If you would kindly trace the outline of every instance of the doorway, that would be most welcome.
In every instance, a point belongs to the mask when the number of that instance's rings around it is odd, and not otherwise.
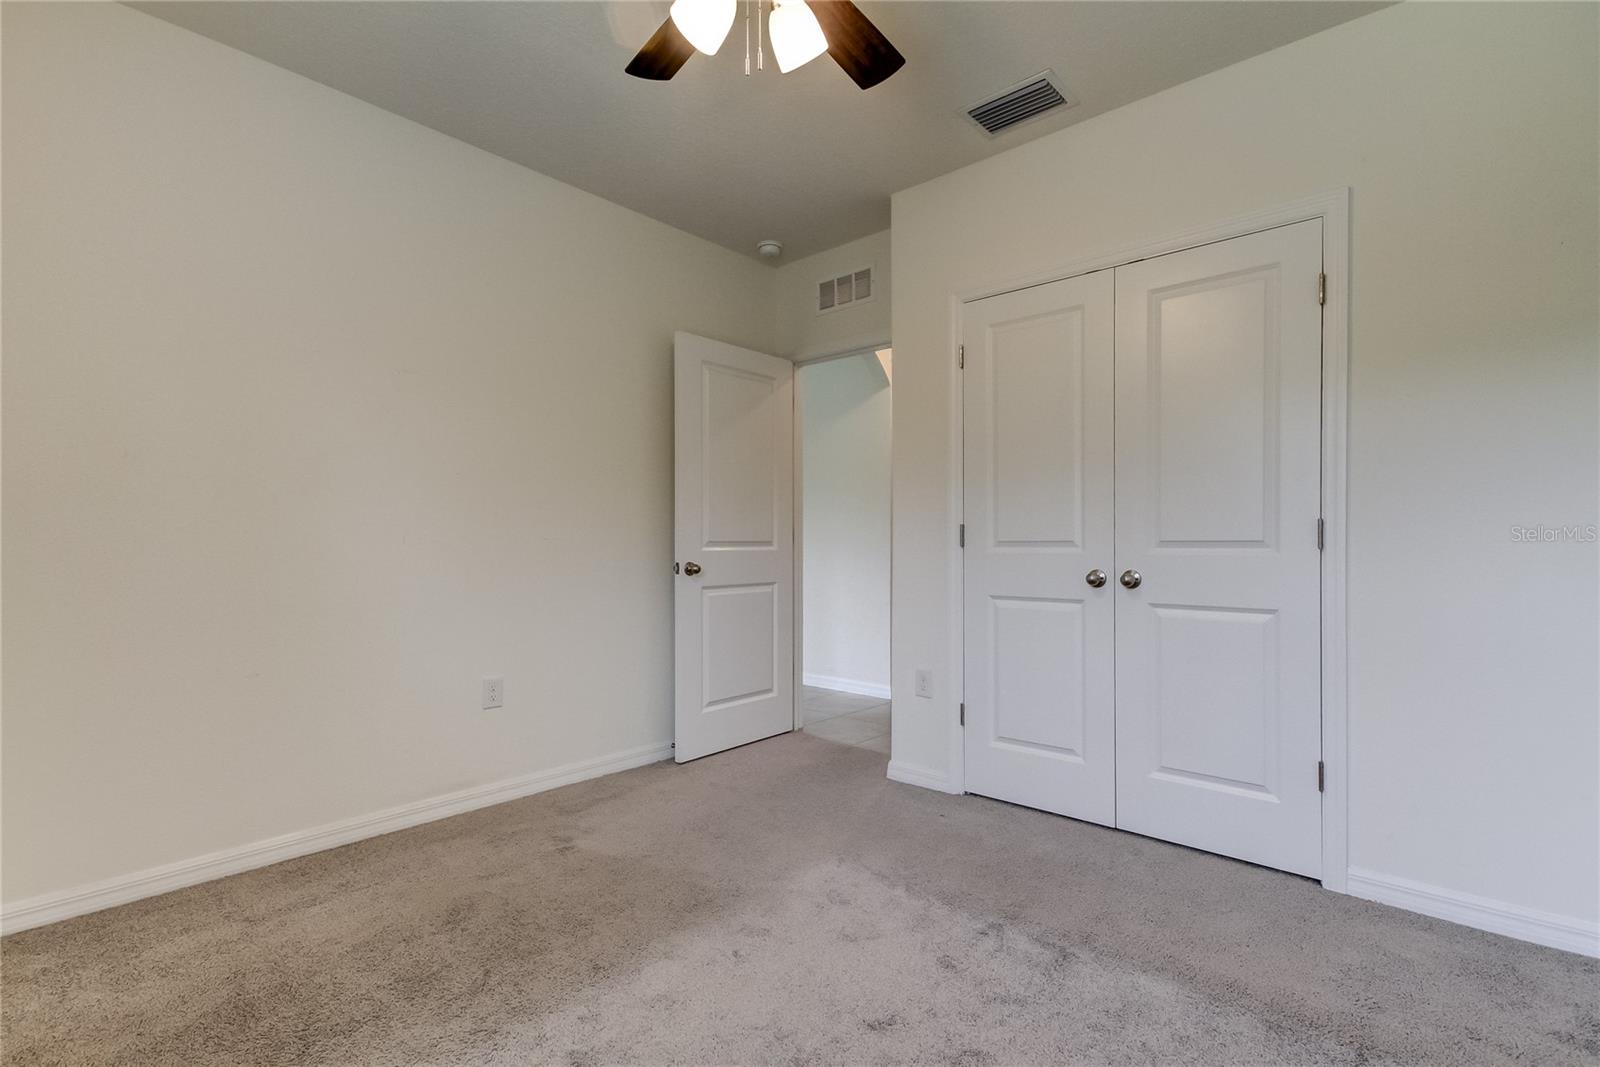
[[[799,472],[797,566],[801,624],[798,628],[800,679],[795,725],[815,737],[888,755],[890,736],[890,479],[892,395],[892,350],[885,346],[803,364],[796,371]]]
[[[1310,219],[974,301],[964,311],[965,751],[968,790],[1315,877],[1321,874],[1322,759],[1320,650],[1323,222]]]

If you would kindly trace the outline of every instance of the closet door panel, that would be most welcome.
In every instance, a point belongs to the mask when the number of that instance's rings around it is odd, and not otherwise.
[[[1113,278],[1108,271],[975,301],[963,310],[966,782],[969,791],[1109,825],[1114,821],[1113,589],[1089,585],[1086,574],[1112,566]]]
[[[1143,261],[1116,270],[1116,570],[1118,575],[1116,619],[1117,826],[1309,876],[1320,875],[1320,556],[1316,538],[1320,503],[1321,314],[1317,296],[1322,244],[1321,222],[1311,221]]]

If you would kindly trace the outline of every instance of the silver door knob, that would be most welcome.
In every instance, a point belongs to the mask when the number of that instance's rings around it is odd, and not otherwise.
[[[1105,585],[1107,580],[1106,572],[1098,568],[1088,572],[1085,578],[1088,585],[1094,588],[1099,588]]]
[[[702,567],[697,563],[690,561],[684,564],[683,571],[684,574],[691,577],[701,573]]]
[[[1120,583],[1126,588],[1131,589],[1137,588],[1142,583],[1142,577],[1138,571],[1130,569],[1124,571],[1119,578]]]

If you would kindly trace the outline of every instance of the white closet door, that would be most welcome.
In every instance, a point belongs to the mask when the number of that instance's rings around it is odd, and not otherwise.
[[[675,759],[682,762],[793,729],[793,623],[792,364],[786,360],[681,332],[675,335],[675,555],[680,569],[675,581]]]
[[[1321,320],[1318,292],[1322,242],[1321,221],[1310,221],[1140,262],[1116,270],[1116,570],[1140,575],[1136,588],[1116,588],[1117,826],[1304,875],[1320,876],[1320,678],[1319,557]]]
[[[964,375],[966,789],[972,792],[1108,825],[1115,819],[1113,584],[1094,587],[1085,578],[1092,570],[1111,571],[1113,552],[1113,276],[1106,271],[971,302],[963,313]]]

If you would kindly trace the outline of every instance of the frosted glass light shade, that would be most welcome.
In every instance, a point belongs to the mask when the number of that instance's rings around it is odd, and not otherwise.
[[[769,19],[768,29],[774,55],[781,73],[788,73],[826,52],[828,44],[815,15],[803,0],[775,0]]]
[[[697,50],[706,55],[715,55],[728,35],[736,15],[738,0],[674,0],[669,11],[670,18],[676,27]]]

